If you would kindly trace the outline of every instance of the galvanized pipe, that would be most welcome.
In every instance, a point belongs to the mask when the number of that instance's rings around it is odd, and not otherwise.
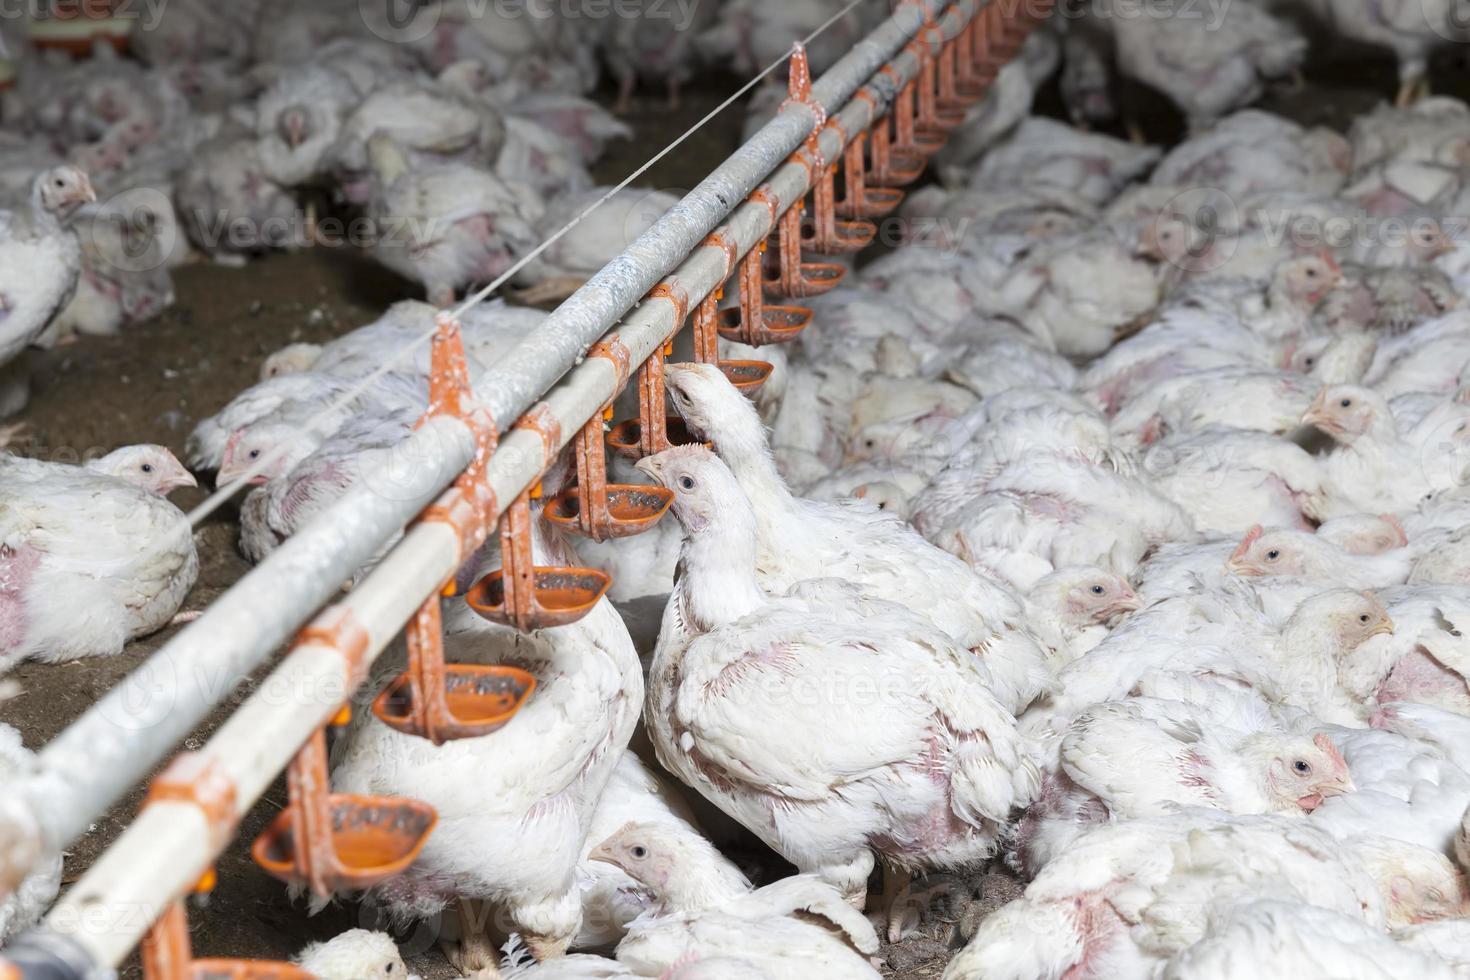
[[[815,122],[810,108],[789,105],[622,252],[556,309],[549,321],[509,353],[497,373],[497,385],[485,392],[484,403],[502,429],[520,416],[554,383],[579,362],[584,353],[673,267],[692,251],[783,160],[801,145]],[[813,98],[829,116],[850,99],[852,94],[917,35],[927,15],[938,17],[950,0],[910,0],[900,5],[892,17],[857,45],[813,85]]]
[[[168,711],[170,697],[147,696],[141,716],[121,703],[137,693],[176,693],[202,716],[370,555],[391,538],[469,463],[474,445],[465,426],[443,418],[406,441],[394,458],[216,603],[200,621],[165,647],[119,691],[115,691],[42,753],[41,770],[0,808],[0,845],[19,843],[8,858],[27,868],[42,848],[62,846],[78,834],[76,810],[55,807],[56,793],[100,803],[99,813],[139,777],[117,764],[107,785],[65,779],[87,739],[97,739],[98,715],[111,727],[109,749],[127,741],[117,737],[118,722],[136,724],[142,736],[127,745],[128,753],[149,752],[148,769],[199,720],[183,711]],[[214,856],[206,825],[190,807],[172,804],[151,806],[48,916],[46,928],[75,940],[99,966],[118,963],[143,935],[139,927],[200,876]],[[239,814],[248,810],[302,743],[350,694],[343,658],[332,647],[310,642],[299,645],[266,683],[216,734],[204,751],[235,781]],[[458,562],[458,544],[443,525],[418,525],[340,605],[368,630],[371,657],[377,656]],[[622,380],[606,359],[591,359],[576,369],[545,398],[544,410],[560,424],[562,446],[616,394]],[[488,468],[497,499],[509,501],[538,479],[550,460],[539,436],[516,430],[503,439]],[[613,333],[627,348],[636,366],[678,328],[673,302],[650,300],[628,315]],[[918,74],[918,59],[906,51],[892,62],[893,75],[872,79],[873,100],[852,100],[835,119],[852,136],[867,128],[900,86]],[[689,297],[689,309],[725,281],[731,271],[725,250],[693,247],[688,258],[666,280]],[[315,558],[315,579],[327,594],[269,617],[263,641],[259,602]],[[768,207],[745,203],[717,230],[743,254],[772,232],[774,220]],[[807,168],[790,162],[771,173],[765,185],[785,210],[810,189]],[[960,0],[940,22],[942,38],[954,38],[979,8],[978,0]],[[207,657],[188,640],[214,629],[216,637],[241,637]],[[503,364],[476,383],[492,404],[512,366]],[[820,136],[823,158],[836,160],[844,147],[836,129],[829,127]],[[26,805],[39,792],[52,794],[44,830]],[[192,672],[187,683],[170,688],[182,666],[197,667],[204,657],[213,676]],[[263,646],[253,657],[246,620]],[[517,350],[540,346],[541,330]],[[780,125],[790,112],[808,110],[793,106],[766,129]],[[631,261],[626,253],[603,273]],[[282,699],[271,694],[280,691],[305,694]],[[85,758],[97,755],[93,740]]]

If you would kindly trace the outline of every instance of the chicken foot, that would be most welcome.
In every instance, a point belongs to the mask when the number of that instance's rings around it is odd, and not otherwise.
[[[913,885],[913,877],[910,871],[893,866],[885,862],[883,866],[883,891],[875,911],[880,920],[876,925],[880,934],[890,943],[897,943],[917,929],[933,901],[952,892],[954,884],[942,878],[936,879],[917,889]]]
[[[489,933],[490,915],[488,904],[482,901],[461,898],[456,909],[460,935],[458,941],[441,940],[441,950],[454,968],[462,975],[498,976],[499,952],[494,940]],[[493,973],[485,973],[481,971],[497,971]]]

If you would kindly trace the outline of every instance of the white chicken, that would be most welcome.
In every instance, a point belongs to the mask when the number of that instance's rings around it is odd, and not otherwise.
[[[582,926],[582,904],[577,872],[595,810],[631,736],[643,698],[642,669],[628,632],[609,603],[602,601],[583,619],[571,625],[526,634],[481,623],[445,638],[453,660],[482,663],[514,662],[537,675],[536,691],[507,727],[490,735],[447,742],[443,746],[393,730],[363,711],[333,762],[333,788],[340,792],[398,795],[425,801],[436,809],[439,821],[422,854],[405,875],[378,886],[375,893],[394,915],[406,919],[432,915],[457,899],[462,934],[452,959],[464,973],[495,964],[497,958],[485,934],[489,909],[502,910],[538,960],[563,954]],[[568,565],[570,551],[538,520],[537,560]],[[468,784],[462,775],[473,768],[482,778]]]
[[[198,559],[189,521],[164,495],[175,487],[194,486],[194,479],[162,447],[128,447],[84,467],[0,455],[0,664],[7,668],[28,658],[49,662],[119,654],[128,640],[163,628],[178,611],[198,575]]]
[[[1428,66],[1430,53],[1436,48],[1464,39],[1464,25],[1458,18],[1454,4],[1434,1],[1413,5],[1364,6],[1332,0],[1299,0],[1337,32],[1354,40],[1391,49],[1398,60],[1399,86],[1395,103],[1401,107],[1429,95]]]
[[[1075,719],[1060,740],[1060,769],[1046,778],[1041,796],[1019,826],[1014,846],[1023,853],[1023,867],[1034,874],[1093,824],[1167,814],[1181,807],[1201,807],[1239,814],[1275,813],[1300,816],[1322,807],[1325,800],[1354,790],[1347,763],[1329,737],[1292,734],[1268,718],[1232,718],[1229,725],[1188,703],[1144,697],[1096,704]]]
[[[644,766],[630,750],[618,764],[593,814],[581,864],[583,925],[571,948],[584,949],[613,948],[624,938],[631,923],[643,915],[695,910],[722,897],[746,892],[751,888],[743,873],[700,834],[687,805],[667,780]],[[627,824],[644,828],[668,847],[678,850],[680,861],[650,882],[602,852],[608,840]],[[672,899],[676,879],[687,891]],[[710,901],[690,901],[691,896],[706,895]]]
[[[1003,585],[987,579],[925,541],[911,527],[860,500],[824,504],[795,497],[778,474],[755,407],[716,369],[708,365],[684,364],[667,367],[667,387],[674,404],[691,429],[712,440],[720,458],[730,465],[756,512],[757,573],[766,591],[779,594],[802,580],[840,576],[873,594],[920,612],[964,648],[976,652],[994,677],[1002,700],[1014,712],[1030,702],[1048,683],[1041,648],[1024,627],[1021,600]]]
[[[1386,980],[1409,975],[1435,980],[1450,980],[1459,974],[1429,950],[1421,951],[1398,941],[1352,915],[1298,902],[1263,899],[1227,909],[1211,922],[1203,939],[1173,957],[1158,974],[1159,980],[1219,980],[1247,976],[1287,975],[1300,980]]]
[[[431,303],[442,308],[453,305],[456,291],[471,284],[488,282],[508,270],[517,258],[538,242],[534,224],[542,209],[542,202],[531,190],[512,186],[486,170],[468,164],[442,163],[415,168],[391,137],[379,132],[368,141],[372,190],[369,212],[377,232],[369,254],[393,270],[424,285]]]
[[[321,980],[360,980],[370,977],[380,980],[408,980],[410,974],[392,937],[385,933],[353,928],[329,940],[310,944],[295,957],[295,962],[304,970]]]
[[[1463,879],[1442,855],[1382,837],[1340,842],[1300,821],[1277,816],[1229,816],[1188,810],[1182,814],[1109,825],[1090,832],[1040,872],[1023,897],[985,920],[974,940],[950,963],[945,980],[995,980],[999,978],[1140,978],[1152,976],[1162,963],[1205,937],[1212,913],[1263,898],[1294,901],[1344,914],[1382,932],[1386,927],[1459,915],[1465,899]]]
[[[1037,778],[1011,716],[992,692],[982,664],[913,612],[832,580],[803,582],[786,597],[772,599],[757,583],[756,516],[734,475],[704,447],[679,447],[641,461],[639,465],[676,493],[674,512],[685,532],[679,579],[669,600],[651,673],[646,721],[662,763],[792,862],[861,904],[877,851],[893,871],[950,867],[982,859],[993,851],[1012,808],[1029,801]],[[891,936],[901,927],[904,880],[885,889],[885,912]],[[805,726],[811,737],[794,737],[795,726]]]
[[[1192,129],[1200,129],[1223,114],[1255,100],[1263,92],[1265,82],[1289,75],[1305,58],[1307,40],[1289,23],[1251,2],[1234,3],[1209,10],[1211,22],[1201,23],[1206,12],[1171,4],[1172,17],[1144,13],[1124,0],[1113,0],[1106,6],[1106,22],[1113,30],[1119,72],[1153,86],[1177,103]]]
[[[87,175],[74,167],[62,166],[35,175],[27,200],[0,210],[0,367],[14,360],[25,347],[34,342],[69,302],[75,290],[81,270],[81,247],[75,234],[64,223],[78,206],[97,200]],[[17,381],[0,374],[0,418],[19,410],[27,400],[28,384],[23,375]],[[0,434],[0,450],[6,444]]]
[[[592,853],[595,859],[615,865],[654,894],[660,910],[636,921],[617,952],[618,959],[646,976],[664,975],[686,958],[738,954],[782,980],[810,978],[875,978],[879,975],[866,958],[878,950],[878,940],[869,921],[844,901],[841,894],[815,876],[805,875],[786,878],[754,891],[741,876],[720,881],[692,879],[689,873],[709,858],[690,840],[671,839],[660,825],[631,822],[597,845]]]

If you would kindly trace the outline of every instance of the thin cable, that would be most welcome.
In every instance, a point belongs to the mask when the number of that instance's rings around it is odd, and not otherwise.
[[[500,276],[464,301],[448,315],[456,320],[487,299],[526,266],[576,227],[605,203],[632,183],[790,59],[789,52],[769,65],[673,141],[536,247],[518,260]],[[437,323],[399,348],[376,369],[305,423],[304,430],[314,433],[322,420],[345,410],[377,381],[395,368],[402,360],[429,340],[438,329]],[[187,514],[191,527],[196,526],[220,508],[244,486],[282,459],[290,447],[288,442],[277,447],[250,466],[245,472],[212,494]],[[846,6],[826,20],[798,43],[807,45],[866,0],[851,0]]]

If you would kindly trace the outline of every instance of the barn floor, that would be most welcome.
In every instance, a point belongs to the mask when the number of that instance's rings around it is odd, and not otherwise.
[[[40,457],[69,460],[135,442],[162,442],[180,454],[192,427],[254,381],[263,356],[294,341],[323,341],[368,322],[392,301],[416,296],[413,287],[347,250],[318,250],[264,258],[239,271],[200,263],[177,271],[178,304],[157,320],[117,338],[91,338],[35,358],[35,395],[22,420],[30,425],[30,444],[21,450]],[[236,842],[219,861],[219,884],[206,906],[192,913],[195,955],[285,958],[310,940],[327,938],[355,925],[376,926],[372,911],[349,905],[332,908],[312,919],[286,901],[283,889],[249,861],[248,844],[284,803],[284,785],[277,785],[243,823]],[[0,719],[19,728],[28,746],[41,747],[173,634],[168,631],[134,644],[121,657],[59,665],[26,665],[12,673],[21,693],[0,704]],[[1379,53],[1342,50],[1323,55],[1309,69],[1306,89],[1272,92],[1264,106],[1307,123],[1326,123],[1340,128],[1394,90],[1393,64]],[[728,76],[707,78],[690,89],[682,109],[670,113],[657,93],[644,94],[630,118],[638,136],[613,146],[596,174],[603,183],[615,182],[704,115],[740,83]],[[738,145],[741,116],[738,108],[707,127],[639,180],[641,186],[677,191],[691,187]],[[185,609],[200,610],[249,570],[236,551],[233,515],[228,510],[211,517],[195,533],[203,569]],[[940,975],[950,952],[941,938],[948,925],[941,921],[884,953],[891,976],[930,979]],[[142,791],[122,801],[73,847],[66,864],[66,881],[76,880],[132,819]],[[1167,143],[1180,135],[1177,117],[1155,93],[1128,92],[1126,97],[1151,139]],[[438,951],[430,927],[398,937],[412,969],[428,979],[455,976]],[[1020,892],[1017,881],[996,872],[968,884],[981,896],[976,912],[1000,906]],[[1436,70],[1436,90],[1470,94],[1470,76],[1449,58]],[[185,745],[201,745],[229,708],[216,713]],[[1060,115],[1055,88],[1043,94],[1037,110]],[[204,497],[204,491],[187,491],[173,498],[186,509]],[[135,960],[123,972],[124,978],[141,975]]]

